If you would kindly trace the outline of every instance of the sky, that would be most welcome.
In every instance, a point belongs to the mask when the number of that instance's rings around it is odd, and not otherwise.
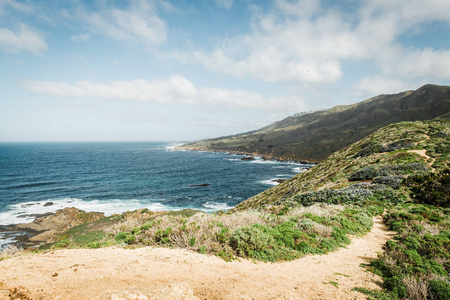
[[[450,1],[446,0],[258,0],[97,0],[0,0],[0,141],[190,141],[239,133],[257,129],[293,114],[355,103],[380,94],[391,94],[417,89],[426,83],[450,85]]]

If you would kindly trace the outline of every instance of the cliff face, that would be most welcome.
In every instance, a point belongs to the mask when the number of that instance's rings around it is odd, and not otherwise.
[[[250,153],[289,160],[322,161],[334,152],[359,140],[387,125],[403,121],[427,120],[448,115],[450,111],[450,86],[426,85],[415,91],[408,91],[392,95],[381,95],[349,106],[337,106],[328,110],[302,114],[292,116],[263,128],[252,132],[202,141],[185,145],[186,149],[197,150],[228,151],[235,152]]]

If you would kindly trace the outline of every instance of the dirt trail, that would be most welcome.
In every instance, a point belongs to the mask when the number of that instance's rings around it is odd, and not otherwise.
[[[372,231],[362,238],[354,238],[349,246],[326,255],[307,256],[290,262],[274,263],[263,263],[246,260],[226,262],[218,257],[198,254],[184,250],[146,247],[130,250],[115,247],[100,249],[83,249],[61,250],[34,255],[27,255],[5,260],[0,262],[0,299],[9,299],[6,292],[22,286],[25,295],[38,299],[357,299],[366,299],[364,295],[350,290],[355,287],[379,288],[375,281],[381,280],[374,275],[365,271],[360,265],[374,259],[381,250],[382,245],[393,236],[393,232],[388,231],[380,217],[376,217]]]
[[[411,150],[407,151],[410,152],[415,153],[420,155],[426,159],[427,163],[433,172],[435,172],[435,170],[432,166],[433,162],[434,164],[435,159],[430,157],[426,154],[426,150],[424,149],[420,150]],[[431,158],[431,160],[428,164],[428,160]]]

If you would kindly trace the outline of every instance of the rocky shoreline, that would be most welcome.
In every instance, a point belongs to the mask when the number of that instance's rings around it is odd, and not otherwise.
[[[88,213],[73,207],[72,207],[59,210],[53,213],[49,213],[32,216],[37,218],[32,223],[25,223],[13,224],[5,226],[0,226],[0,231],[5,237],[13,238],[19,246],[26,249],[36,247],[42,244],[55,242],[59,236],[65,231],[73,227],[98,220],[105,217],[104,213],[92,212]]]
[[[302,160],[300,159],[291,159],[264,154],[262,154],[255,152],[236,151],[222,150],[215,150],[204,148],[190,147],[186,144],[187,145],[182,145],[175,148],[176,149],[180,150],[195,151],[202,151],[216,153],[225,153],[229,155],[244,155],[247,157],[253,157],[258,156],[262,158],[260,159],[267,160],[272,160],[281,162],[285,162],[301,164],[315,165],[321,163],[317,161]]]

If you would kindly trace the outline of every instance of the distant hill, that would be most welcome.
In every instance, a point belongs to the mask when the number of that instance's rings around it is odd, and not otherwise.
[[[450,116],[450,86],[439,86],[428,84],[415,91],[408,91],[391,95],[380,95],[352,105],[342,105],[326,110],[294,115],[265,127],[251,132],[201,141],[184,145],[185,149],[196,150],[228,151],[233,152],[246,153],[287,160],[322,161],[334,152],[359,140],[387,125],[403,121],[427,120],[442,117]]]

